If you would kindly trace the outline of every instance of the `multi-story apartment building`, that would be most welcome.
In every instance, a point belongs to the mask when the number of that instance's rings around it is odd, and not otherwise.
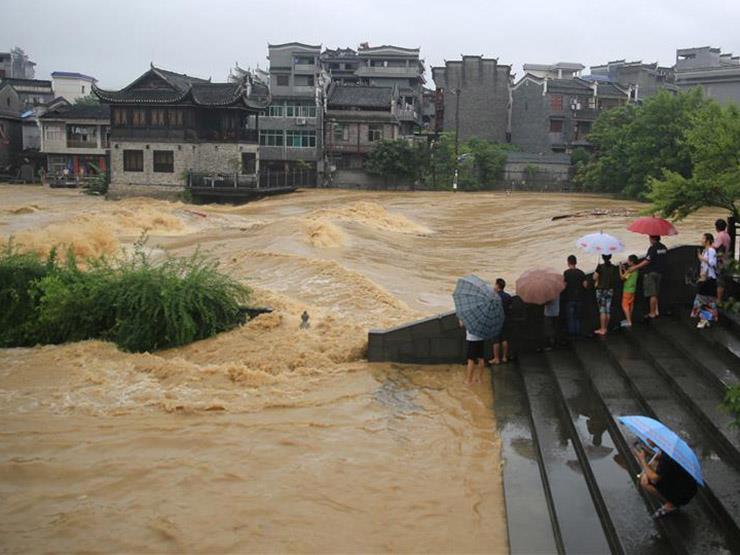
[[[389,88],[358,85],[344,85],[332,83],[328,93],[325,126],[325,148],[332,173],[330,179],[333,185],[351,185],[366,182],[368,176],[364,173],[365,161],[368,154],[378,141],[400,138],[400,122],[398,118],[398,89],[394,87]]]
[[[32,62],[22,49],[16,47],[7,52],[0,52],[0,78],[34,79],[35,75],[35,68],[36,64]]]
[[[541,154],[558,153],[569,153],[575,147],[591,148],[588,138],[592,125],[601,111],[627,103],[629,99],[629,92],[612,83],[589,82],[579,78],[563,79],[548,79],[526,74],[523,78],[512,87],[511,126],[511,142],[526,152]]]
[[[65,105],[48,111],[39,118],[41,130],[41,151],[46,154],[47,172],[50,177],[66,174],[75,177],[83,177],[102,172],[107,172],[109,168],[110,136],[110,108],[108,104],[94,105],[83,104],[81,105]]]
[[[356,72],[360,84],[377,87],[397,88],[399,92],[399,99],[400,107],[398,114],[401,126],[400,131],[402,135],[410,135],[417,131],[422,124],[423,86],[425,82],[423,60],[420,59],[420,48],[407,48],[389,45],[371,47],[366,43],[360,46],[357,52],[359,63]]]
[[[97,80],[90,76],[76,72],[56,71],[51,73],[53,89],[56,96],[65,98],[68,102],[74,102],[78,99],[90,96],[92,93],[92,86]]]
[[[740,104],[740,57],[727,53],[722,53],[720,48],[704,47],[679,49],[676,54],[675,77],[677,86],[684,90],[695,87],[701,87],[706,97],[711,98],[723,103],[735,102]]]
[[[256,183],[259,170],[259,154],[258,150],[259,116],[270,103],[269,89],[264,85],[253,81],[247,75],[239,82],[217,83],[153,67],[123,89],[116,91],[102,90],[93,84],[93,90],[102,102],[111,105],[110,163],[111,171],[110,196],[117,197],[129,195],[173,196],[183,191],[187,181],[196,178],[213,183],[223,176],[232,176],[235,185]]]
[[[597,66],[591,66],[591,75],[583,78],[589,80],[603,82],[608,81],[616,84],[622,88],[631,90],[631,100],[638,103],[647,98],[654,95],[660,90],[666,90],[673,93],[677,90],[673,68],[660,66],[656,63],[645,64],[640,61],[630,62],[623,60],[616,60]]]
[[[497,59],[478,56],[463,56],[461,60],[447,61],[444,67],[433,67],[432,73],[438,94],[437,124],[441,119],[441,128],[449,132],[456,132],[461,141],[474,137],[502,143],[507,142],[509,122],[509,89],[511,82],[511,66],[498,63]]]
[[[269,45],[269,83],[272,100],[265,117],[261,118],[259,142],[263,170],[273,176],[283,176],[287,185],[316,186],[319,174],[323,172],[323,101],[328,80],[321,71],[321,45],[309,45],[296,42],[283,44]]]
[[[523,71],[538,78],[566,79],[576,77],[580,77],[582,70],[586,68],[583,64],[568,62],[559,62],[555,64],[530,64],[532,63],[523,64]]]
[[[325,49],[321,56],[321,62],[322,68],[330,77],[332,83],[345,84],[358,84],[360,77],[356,74],[360,61],[356,51],[350,48],[338,48],[334,49]]]

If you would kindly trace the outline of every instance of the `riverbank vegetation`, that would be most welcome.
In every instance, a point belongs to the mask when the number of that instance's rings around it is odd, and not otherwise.
[[[101,339],[113,341],[121,349],[134,352],[149,351],[182,345],[233,328],[244,320],[239,305],[249,299],[249,289],[217,269],[217,264],[197,253],[188,258],[167,258],[155,262],[145,253],[142,242],[138,243],[131,257],[89,259],[80,265],[70,249],[63,261],[54,249],[45,260],[34,253],[22,253],[9,241],[0,251],[0,347],[32,346],[38,344],[54,344],[87,339]]]
[[[723,207],[737,217],[740,204],[740,112],[735,104],[723,107],[714,101],[703,98],[700,89],[672,95],[663,90],[638,106],[630,104],[601,113],[589,137],[595,151],[589,160],[579,164],[575,180],[584,190],[613,193],[651,202],[653,210],[665,216],[679,219],[704,206]]]
[[[492,189],[503,175],[507,152],[512,151],[514,147],[476,138],[461,142],[458,146],[458,158],[455,154],[455,138],[453,133],[441,133],[437,139],[431,143],[423,142],[413,142],[401,139],[379,141],[369,154],[366,168],[368,173],[380,176],[388,183],[394,180],[398,180],[416,184],[428,189],[451,189],[455,170],[458,169],[458,187],[467,190],[481,190]]]

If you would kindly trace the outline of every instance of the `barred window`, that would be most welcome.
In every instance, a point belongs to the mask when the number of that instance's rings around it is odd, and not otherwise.
[[[165,109],[151,109],[151,126],[158,126],[163,127],[165,124]]]
[[[128,113],[126,109],[122,108],[116,108],[114,111],[114,124],[118,126],[124,126],[128,124]]]
[[[146,111],[142,109],[134,109],[132,112],[132,126],[146,126]]]
[[[183,114],[181,110],[175,109],[168,109],[168,122],[170,127],[183,127]]]
[[[550,95],[550,106],[551,110],[556,111],[563,111],[563,95]]]
[[[368,131],[368,138],[369,142],[379,141],[383,139],[383,124],[370,124]]]
[[[306,131],[302,130],[298,131],[294,130],[288,130],[286,133],[286,143],[288,147],[306,148],[316,147],[316,131]]]
[[[174,155],[173,151],[163,151],[155,150],[153,153],[153,171],[160,173],[174,173]]]
[[[143,172],[143,150],[124,150],[123,152],[124,172]]]

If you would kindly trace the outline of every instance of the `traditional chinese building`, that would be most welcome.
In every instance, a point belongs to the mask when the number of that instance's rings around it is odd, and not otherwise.
[[[109,196],[143,195],[172,197],[182,192],[187,184],[200,179],[218,180],[220,176],[230,176],[234,185],[257,183],[259,168],[259,115],[270,103],[269,88],[246,75],[236,82],[218,83],[153,67],[123,89],[116,91],[103,90],[93,84],[94,94],[111,107],[110,154],[111,178]]]

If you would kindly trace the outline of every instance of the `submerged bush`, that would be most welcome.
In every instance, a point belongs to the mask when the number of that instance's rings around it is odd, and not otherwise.
[[[239,305],[249,299],[250,290],[231,277],[218,271],[216,263],[197,253],[188,258],[168,258],[156,263],[147,258],[140,243],[133,258],[109,260],[103,257],[87,260],[83,269],[70,252],[62,264],[52,255],[45,263],[35,255],[20,253],[9,244],[0,255],[0,346],[5,347],[64,342],[95,338],[111,340],[124,350],[141,352],[181,345],[216,334],[236,326],[243,318]]]

